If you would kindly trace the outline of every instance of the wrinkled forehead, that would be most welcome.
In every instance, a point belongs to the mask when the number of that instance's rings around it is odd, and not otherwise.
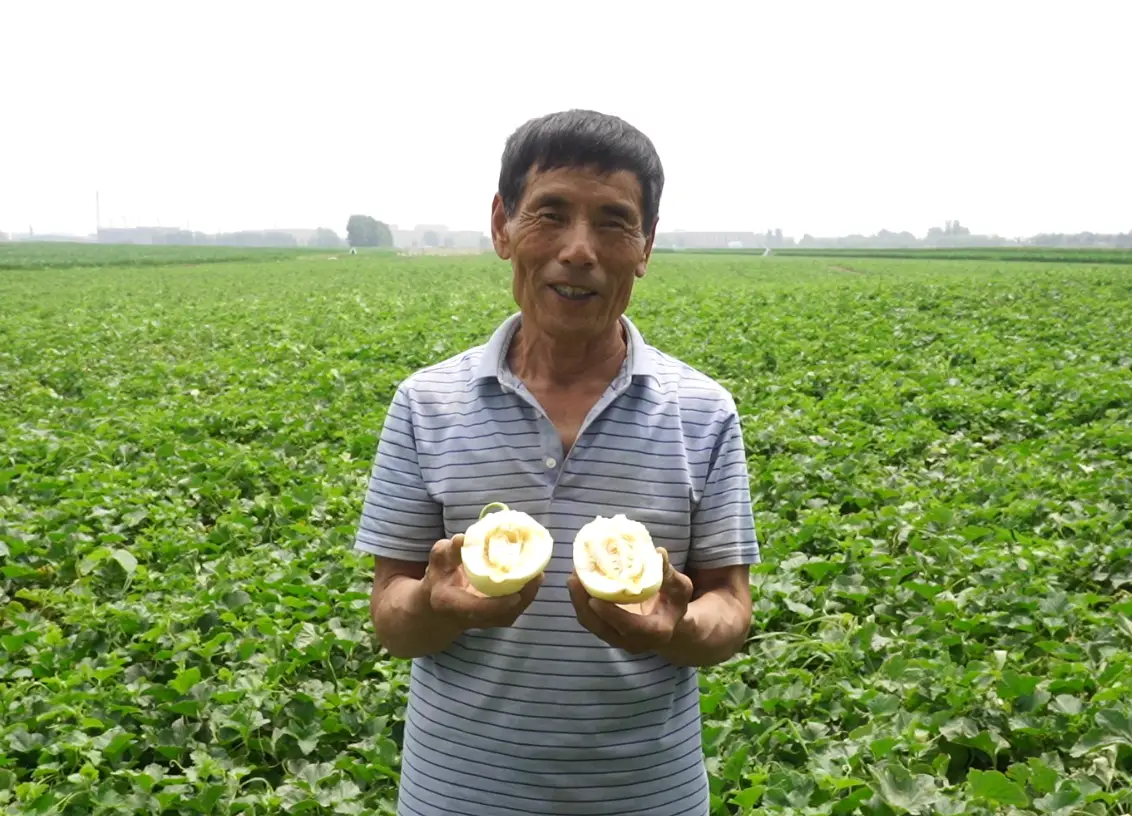
[[[521,203],[521,208],[528,209],[550,206],[564,208],[614,208],[633,215],[638,221],[642,214],[642,187],[635,173],[623,169],[604,171],[595,166],[557,167],[544,169],[533,167],[527,171]]]

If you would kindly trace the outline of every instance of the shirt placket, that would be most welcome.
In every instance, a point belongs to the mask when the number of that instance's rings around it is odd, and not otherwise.
[[[627,389],[630,378],[623,370],[606,389],[602,396],[589,412],[580,427],[576,440],[569,453],[564,454],[558,431],[542,406],[521,381],[508,372],[502,376],[506,388],[519,396],[522,400],[536,411],[540,450],[540,461],[546,475],[553,477],[553,481],[547,480],[551,500],[572,455],[577,449],[594,422],[609,405]]]

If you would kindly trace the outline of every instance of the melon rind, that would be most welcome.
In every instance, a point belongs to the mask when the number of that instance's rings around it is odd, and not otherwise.
[[[657,594],[663,582],[664,572],[664,561],[661,553],[653,544],[650,534],[644,525],[620,513],[610,517],[598,516],[579,529],[574,539],[573,560],[575,571],[584,588],[593,597],[619,604],[635,604],[649,599]],[[607,576],[594,568],[586,554],[586,542],[596,537],[601,538],[611,534],[620,534],[628,532],[633,543],[645,560],[645,568],[640,581],[627,582],[615,576]]]
[[[553,554],[553,539],[548,530],[527,513],[508,508],[499,502],[486,506],[480,518],[466,530],[460,552],[465,574],[470,584],[480,592],[490,597],[500,597],[516,593],[545,570]],[[497,570],[485,560],[485,547],[492,533],[502,526],[522,529],[527,536],[519,566],[514,570],[503,572]],[[503,508],[489,513],[485,511],[494,506]]]

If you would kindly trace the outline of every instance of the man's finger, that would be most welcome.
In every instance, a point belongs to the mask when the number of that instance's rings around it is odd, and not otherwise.
[[[662,547],[658,548],[663,558],[663,576],[661,590],[663,594],[680,604],[685,604],[689,602],[692,596],[694,588],[691,579],[686,575],[678,571],[672,566],[667,550]]]
[[[541,573],[524,585],[518,594],[521,600],[521,604],[524,608],[532,603],[545,578],[545,574]]]
[[[617,631],[600,617],[590,606],[591,597],[586,591],[575,574],[571,574],[567,580],[567,586],[577,619],[587,630],[606,642],[619,648],[625,648],[625,642]]]
[[[674,626],[670,609],[665,605],[661,605],[652,613],[645,615],[636,614],[622,608],[616,604],[599,599],[591,599],[588,605],[600,619],[627,639],[645,639],[663,642]]]
[[[475,622],[506,617],[522,604],[522,596],[518,593],[500,597],[481,597],[473,594],[463,587],[446,583],[437,587],[433,601],[435,607],[442,612],[455,615],[466,621]]]
[[[453,546],[452,540],[446,538],[436,542],[429,552],[428,568],[436,574],[444,574],[452,572],[459,562],[458,551]],[[454,553],[456,558],[454,563],[453,557]]]
[[[671,562],[667,549],[663,547],[658,548],[662,558],[662,587],[670,586],[676,578],[677,573]]]
[[[446,569],[453,570],[459,568],[462,564],[462,560],[461,549],[464,543],[464,534],[458,533],[450,538],[444,552],[444,556]]]

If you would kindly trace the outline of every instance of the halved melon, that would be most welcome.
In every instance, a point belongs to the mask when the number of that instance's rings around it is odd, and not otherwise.
[[[467,529],[461,551],[463,567],[470,584],[486,596],[495,597],[513,594],[544,571],[551,558],[553,550],[553,540],[548,530],[528,514],[508,508],[504,503],[494,502],[484,507],[478,520]]]
[[[580,581],[591,596],[620,604],[640,603],[656,595],[663,581],[664,569],[663,556],[653,543],[647,527],[621,513],[608,518],[599,515],[579,530],[573,543],[573,562]]]

